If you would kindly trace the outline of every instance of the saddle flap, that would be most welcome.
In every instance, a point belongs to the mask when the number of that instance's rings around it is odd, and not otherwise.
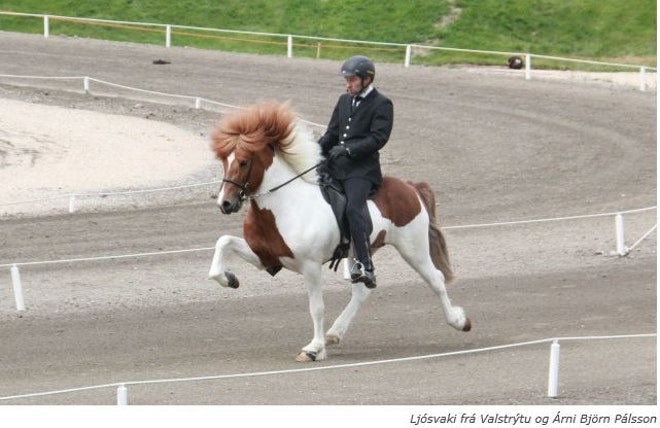
[[[345,219],[346,199],[343,189],[340,183],[327,174],[322,174],[319,178],[319,185],[323,196],[326,201],[331,207],[341,233],[342,241],[344,236],[348,236]]]
[[[340,231],[340,242],[335,250],[331,259],[330,268],[336,271],[339,265],[339,261],[343,258],[347,257],[350,244],[350,235],[347,221],[345,216],[346,204],[346,198],[340,183],[327,174],[321,174],[319,180],[319,185],[323,196],[327,203],[330,205],[336,220],[337,225]]]

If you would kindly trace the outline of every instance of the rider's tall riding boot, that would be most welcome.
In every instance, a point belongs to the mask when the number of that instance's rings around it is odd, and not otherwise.
[[[374,268],[371,257],[368,239],[361,241],[361,245],[359,241],[353,241],[354,251],[356,258],[350,270],[351,279],[352,283],[362,282],[366,287],[372,289],[377,286],[374,272]]]

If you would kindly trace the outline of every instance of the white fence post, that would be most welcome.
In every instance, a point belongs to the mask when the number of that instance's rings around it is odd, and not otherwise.
[[[640,67],[640,91],[645,91],[647,86],[646,81],[646,68],[647,67],[644,66]]]
[[[84,92],[87,94],[89,93],[89,77],[85,76],[83,79]]]
[[[44,38],[48,38],[49,36],[49,17],[48,15],[44,15],[43,21],[44,33]]]
[[[23,296],[20,274],[18,267],[15,263],[10,269],[13,287],[16,306],[17,311],[25,311],[25,306]]]
[[[128,392],[126,386],[123,384],[118,387],[117,392],[117,405],[128,405]]]
[[[71,195],[69,199],[69,201],[68,212],[71,214],[75,212],[75,195]]]
[[[171,25],[167,25],[166,28],[166,46],[167,48],[171,47]]]
[[[558,394],[559,361],[560,357],[560,346],[558,340],[555,339],[551,346],[549,367],[548,388],[548,392],[547,394],[549,398],[557,398]]]
[[[624,256],[628,254],[628,251],[625,245],[625,239],[623,217],[621,213],[617,213],[615,217],[616,239],[616,253],[620,256]]]
[[[526,54],[525,57],[525,78],[526,80],[530,80],[531,78],[531,63],[532,59],[531,54]]]
[[[404,65],[406,68],[410,66],[411,56],[412,51],[412,47],[409,43],[406,47],[405,60]]]
[[[289,35],[288,37],[287,35],[287,56],[288,58],[292,58],[293,56],[293,36]]]

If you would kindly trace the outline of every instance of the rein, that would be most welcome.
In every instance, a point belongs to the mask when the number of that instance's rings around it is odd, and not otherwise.
[[[253,199],[270,194],[287,185],[311,171],[315,169],[326,161],[322,161],[317,164],[309,168],[281,184],[278,185],[262,193],[254,195],[248,195],[249,198]]]
[[[252,162],[250,165],[250,169],[248,172],[248,178],[244,185],[230,179],[224,178],[221,181],[232,184],[240,188],[239,196],[241,201],[248,199],[255,199],[272,193],[287,185],[323,164],[326,161],[324,160],[309,168],[288,180],[264,192],[257,194],[253,195],[249,195],[249,181],[252,169]]]

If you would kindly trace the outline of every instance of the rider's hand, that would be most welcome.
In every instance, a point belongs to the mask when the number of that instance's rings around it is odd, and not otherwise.
[[[345,146],[343,145],[335,145],[337,146],[333,146],[329,152],[328,157],[329,160],[334,160],[342,156],[349,156],[349,152]]]

